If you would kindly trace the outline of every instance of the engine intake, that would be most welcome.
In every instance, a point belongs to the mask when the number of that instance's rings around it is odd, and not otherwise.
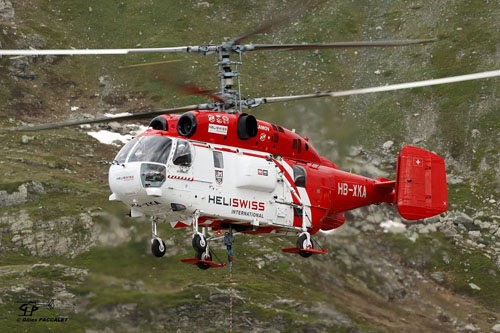
[[[186,137],[190,137],[195,134],[197,127],[197,120],[194,114],[189,112],[188,113],[184,113],[179,119],[177,125],[177,130],[180,135]]]
[[[148,127],[152,128],[156,130],[168,131],[168,125],[167,121],[164,117],[160,116],[157,116],[159,117],[155,117],[149,124]]]
[[[256,136],[258,131],[258,127],[256,118],[252,115],[249,115],[244,113],[239,116],[237,126],[237,132],[238,136],[241,140],[245,140]]]

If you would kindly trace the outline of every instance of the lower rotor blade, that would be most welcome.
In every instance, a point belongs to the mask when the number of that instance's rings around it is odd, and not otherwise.
[[[125,66],[120,67],[120,69],[128,69],[144,67],[161,65],[175,63],[180,61],[182,60],[176,59],[174,60],[163,61],[157,62],[152,62],[148,63],[136,64]]]
[[[201,109],[203,108],[203,105],[189,105],[189,106],[167,109],[160,109],[144,112],[131,114],[115,117],[97,117],[92,119],[78,120],[72,120],[60,122],[43,124],[39,124],[31,126],[16,127],[8,128],[2,128],[1,131],[35,131],[51,129],[81,125],[85,124],[100,123],[104,122],[117,121],[148,118],[164,114],[172,114],[194,110]]]
[[[478,73],[456,76],[437,79],[428,80],[405,83],[383,86],[349,90],[334,92],[320,92],[312,94],[298,95],[293,96],[271,97],[263,98],[263,103],[271,103],[297,100],[324,97],[337,97],[372,93],[407,89],[430,86],[444,84],[460,82],[481,79],[496,77],[500,76],[500,70],[493,71],[483,72]]]
[[[153,48],[118,49],[72,49],[50,50],[38,50],[34,49],[28,50],[6,50],[0,49],[0,56],[6,55],[7,56],[13,55],[14,56],[20,55],[21,56],[53,55],[115,55],[119,54],[140,53],[156,53],[154,52],[166,53],[189,52],[190,48],[191,47],[185,46],[181,47]]]

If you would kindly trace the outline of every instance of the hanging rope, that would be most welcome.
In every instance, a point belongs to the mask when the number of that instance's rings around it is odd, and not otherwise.
[[[232,273],[230,273],[229,278],[229,293],[230,299],[229,316],[229,320],[230,332],[232,333],[233,315],[232,307],[233,303],[232,286]]]
[[[235,239],[232,233],[232,226],[230,223],[229,228],[229,233],[226,233],[224,239],[224,244],[226,245],[228,253],[229,278],[229,295],[230,299],[229,312],[229,318],[230,332],[232,333],[233,319],[233,297],[232,282],[233,260],[233,252],[232,245]]]

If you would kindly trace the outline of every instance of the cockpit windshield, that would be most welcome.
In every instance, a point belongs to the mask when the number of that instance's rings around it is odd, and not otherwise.
[[[149,136],[141,137],[139,141],[135,146],[130,155],[127,162],[137,162],[141,161],[154,162],[159,163],[166,164],[170,153],[172,144],[172,140],[168,138],[154,135],[155,136]]]
[[[124,164],[130,151],[135,145],[137,142],[139,138],[136,137],[121,148],[121,149],[113,161],[119,164]]]

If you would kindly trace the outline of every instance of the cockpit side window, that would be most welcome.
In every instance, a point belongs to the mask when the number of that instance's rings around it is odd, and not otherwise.
[[[168,138],[160,136],[153,135],[139,138],[141,139],[135,147],[129,157],[128,162],[137,162],[141,161],[154,162],[159,163],[166,164],[171,151],[172,140]]]
[[[303,166],[293,164],[294,178],[294,182],[297,187],[306,187],[306,172]]]
[[[185,140],[179,139],[177,141],[177,146],[173,157],[173,161],[174,165],[187,166],[191,166],[192,160],[191,148],[189,142]]]

